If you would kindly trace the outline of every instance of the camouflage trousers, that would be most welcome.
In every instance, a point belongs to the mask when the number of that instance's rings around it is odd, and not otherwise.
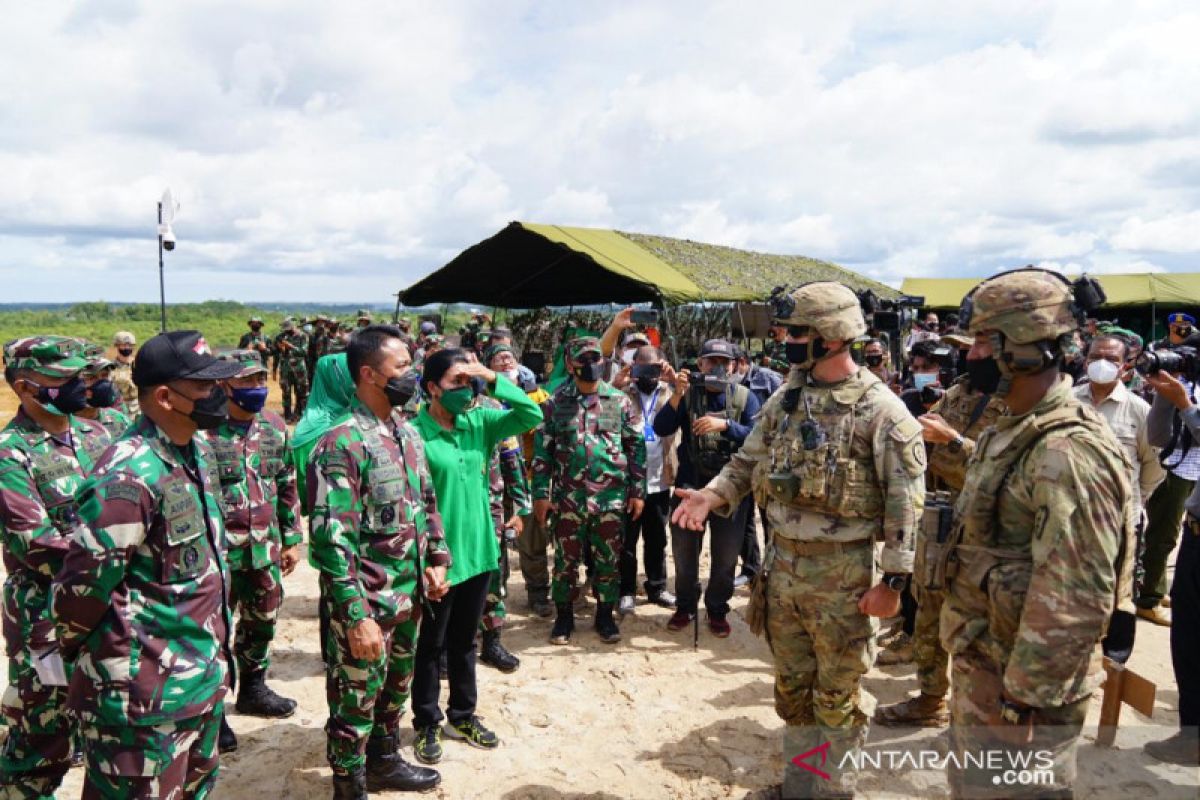
[[[947,760],[947,775],[954,797],[979,798],[1006,798],[1071,796],[1076,774],[1076,750],[1090,698],[1059,707],[1039,709],[1035,712],[1033,742],[1015,746],[1006,743],[989,724],[999,713],[999,700],[1003,687],[1004,666],[971,648],[953,656],[951,676],[951,749],[959,758]],[[1012,771],[1036,771],[1038,779],[1024,786],[1010,780]],[[1001,753],[993,757],[1001,768],[989,771],[988,753]]]
[[[548,521],[555,547],[554,572],[552,582],[552,597],[555,603],[573,602],[578,599],[578,569],[589,549],[593,560],[591,564],[593,584],[600,602],[616,603],[619,593],[619,558],[623,539],[624,513],[621,509],[594,513],[568,512],[555,514]]]
[[[28,647],[22,647],[9,660],[9,685],[3,696],[2,711],[7,732],[0,755],[0,800],[52,797],[70,766],[71,742],[77,727],[66,709],[67,686],[43,686],[33,666],[33,655]]]
[[[198,800],[209,796],[216,782],[218,770],[218,736],[223,706],[219,702],[208,714],[153,726],[108,726],[83,723],[86,770],[82,797],[86,800],[131,800],[137,798],[194,798]]]
[[[389,735],[397,732],[401,715],[408,698],[412,678],[419,621],[417,616],[395,625],[381,626],[384,640],[383,656],[376,661],[354,658],[349,647],[346,625],[330,612],[324,652],[329,660],[326,672],[326,691],[329,715],[325,728],[327,736],[327,759],[334,772],[343,775],[364,766],[367,741],[371,735]]]
[[[500,544],[499,568],[492,572],[489,584],[487,598],[480,624],[480,631],[484,632],[502,629],[506,618],[507,583],[510,575],[509,558],[507,550],[507,544],[502,540]]]
[[[813,774],[792,763],[792,759],[817,750],[824,756],[819,759],[830,779],[813,781],[813,790],[852,791],[856,776],[851,769],[841,774],[837,768],[846,753],[857,750],[866,738],[869,720],[874,710],[874,699],[861,691],[861,679],[874,662],[877,621],[859,611],[857,603],[874,581],[874,550],[870,542],[849,543],[842,552],[810,554],[796,548],[804,546],[776,535],[766,565],[769,571],[766,593],[766,632],[775,662],[775,709],[786,725],[784,747],[785,766],[784,797],[796,782],[807,785]]]
[[[309,385],[308,380],[308,374],[303,362],[292,363],[284,361],[279,368],[279,378],[285,417],[298,416],[304,412]]]
[[[279,564],[277,559],[268,565],[260,568],[230,568],[230,607],[239,615],[236,630],[234,650],[239,674],[265,672],[269,666],[269,649],[274,637],[278,615],[283,599],[282,577]]]
[[[914,578],[912,585],[918,603],[913,638],[913,650],[921,694],[945,698],[949,690],[949,655],[942,644],[939,633],[940,614],[945,598],[944,591],[924,589]]]

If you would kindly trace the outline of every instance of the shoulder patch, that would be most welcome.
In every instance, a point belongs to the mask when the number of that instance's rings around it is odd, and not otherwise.
[[[898,442],[908,442],[915,437],[921,437],[921,425],[910,415],[906,413],[904,417],[897,420],[893,425],[889,432],[892,439]]]
[[[101,486],[99,490],[105,501],[116,500],[123,500],[133,504],[140,504],[142,497],[142,491],[137,485],[127,482],[115,481]]]
[[[350,453],[343,449],[331,449],[321,454],[319,458],[321,466],[327,471],[345,473],[349,471],[351,462]]]

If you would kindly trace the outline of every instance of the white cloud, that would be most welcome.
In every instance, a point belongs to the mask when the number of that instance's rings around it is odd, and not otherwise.
[[[515,218],[662,233],[742,247],[830,258],[893,284],[905,275],[981,275],[1031,261],[1097,271],[1196,268],[1200,161],[1200,13],[1184,2],[942,3],[758,4],[753,11],[729,2],[594,5],[370,2],[330,5],[311,0],[228,2],[18,4],[0,31],[0,271],[8,299],[154,298],[153,203],[168,184],[183,203],[169,287],[180,300],[230,295],[230,285],[249,299],[370,300],[390,294]]]

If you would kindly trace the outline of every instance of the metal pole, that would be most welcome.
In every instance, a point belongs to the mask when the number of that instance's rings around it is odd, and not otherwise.
[[[161,332],[165,333],[167,329],[167,321],[165,303],[165,290],[164,273],[163,250],[163,240],[161,232],[162,216],[162,201],[157,204],[158,223],[160,227],[160,231],[158,237],[158,253],[159,267],[160,289]]]

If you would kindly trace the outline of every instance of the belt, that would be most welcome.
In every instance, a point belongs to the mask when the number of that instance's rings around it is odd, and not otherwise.
[[[809,556],[844,553],[873,545],[873,539],[864,539],[848,542],[808,541],[796,541],[777,535],[774,538],[774,543],[777,549],[782,550],[802,556]]]

